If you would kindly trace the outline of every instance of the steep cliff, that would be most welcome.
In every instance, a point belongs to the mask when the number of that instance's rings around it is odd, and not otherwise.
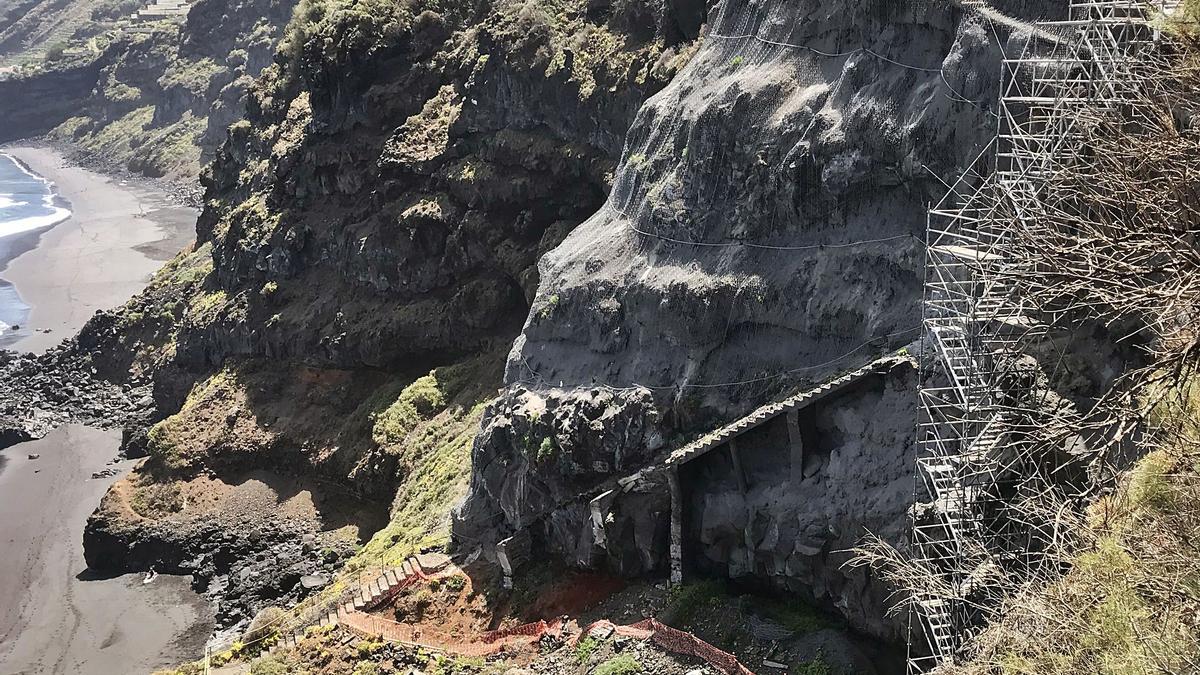
[[[455,522],[465,548],[527,530],[534,533],[535,544],[562,553],[580,550],[590,533],[571,497],[622,471],[628,472],[659,452],[779,394],[854,366],[917,337],[926,205],[984,148],[995,132],[996,77],[1003,41],[1015,22],[995,22],[946,3],[814,2],[724,3],[710,24],[703,46],[672,84],[644,105],[631,129],[608,202],[540,261],[540,282],[528,319],[510,354],[506,375],[508,389],[488,415],[474,449],[471,493]],[[900,538],[906,505],[904,491],[893,490],[885,524],[866,511],[849,516],[858,529],[871,525]],[[1010,2],[999,8],[1025,19],[1063,9],[1052,3]],[[868,460],[861,475],[887,475],[898,458],[884,453]],[[647,565],[664,572],[665,558],[651,556]],[[849,617],[864,616],[860,607],[842,607]],[[893,629],[875,623],[862,626],[886,634]],[[811,581],[809,571],[795,570],[796,579]],[[533,418],[537,439],[523,432]],[[597,413],[597,391],[607,398]]]
[[[105,62],[99,59],[91,58],[58,67],[37,77],[0,79],[0,102],[4,123],[0,128],[0,141],[9,141],[43,135],[76,113],[88,104]]]
[[[245,513],[231,486],[253,475],[268,486],[284,475],[331,482],[369,513],[333,557],[368,538],[384,512],[393,520],[364,550],[381,557],[436,541],[470,471],[470,495],[454,520],[457,550],[491,556],[498,539],[527,532],[539,553],[629,574],[666,573],[663,524],[632,512],[663,513],[664,491],[636,493],[605,555],[594,555],[588,492],[752,408],[902,347],[916,337],[925,207],[982,148],[995,129],[995,73],[1009,25],[946,4],[868,0],[703,3],[687,0],[412,2],[303,0],[208,171],[197,245],[166,268],[143,296],[90,322],[71,352],[108,380],[153,380],[151,427],[131,430],[128,447],[151,456],[145,468],[113,491],[88,527],[89,561],[97,567],[138,567],[159,560],[213,577],[232,573],[231,554],[319,558],[272,536],[256,543],[255,528],[297,534],[319,523],[258,520],[230,544],[177,506],[218,482],[222,496],[201,519]],[[805,427],[816,451],[792,484],[779,483],[775,438],[762,438],[758,484],[734,490],[721,462],[691,467],[693,569],[807,594],[842,612],[858,628],[894,638],[897,627],[881,619],[886,590],[833,555],[868,528],[898,541],[908,501],[912,372],[902,369],[813,413]],[[201,102],[240,90],[209,45],[181,40],[178,54],[159,49],[160,26],[104,66],[92,114],[57,131],[151,171],[184,166],[157,153],[180,128],[197,137]],[[294,599],[295,587],[242,593],[258,576],[241,568],[229,581],[247,601],[222,617],[235,624],[272,594]],[[1012,1],[1000,8],[1025,18],[1051,11],[1060,3]],[[502,383],[488,357],[512,345]],[[161,101],[147,110],[125,88],[150,91]],[[197,5],[184,30],[202,35],[204,14]],[[119,131],[133,124],[137,148]]]
[[[169,20],[132,24],[123,8],[97,7],[92,10],[98,19],[63,37],[68,54],[47,59],[25,74],[0,81],[0,118],[13,121],[0,131],[0,141],[45,134],[83,151],[87,158],[102,165],[190,185],[226,135],[227,126],[241,117],[245,93],[253,79],[270,63],[279,34],[292,13],[293,0],[197,0],[183,22]]]
[[[258,84],[245,122],[236,125],[207,179],[207,203],[199,225],[200,238],[213,240],[214,280],[227,295],[200,339],[184,338],[180,351],[197,360],[215,362],[231,353],[310,359],[337,365],[395,367],[411,361],[435,362],[512,339],[524,319],[536,285],[536,260],[601,203],[626,130],[641,101],[665,84],[679,58],[677,46],[617,30],[622,16],[592,21],[580,2],[549,9],[536,3],[501,2],[480,7],[452,6],[438,13],[413,4],[376,16],[335,12],[318,3],[303,7],[281,50],[282,59]],[[365,44],[342,44],[343,30]],[[278,284],[271,294],[259,293],[264,284]]]
[[[107,48],[106,62],[86,107],[53,129],[51,137],[69,141],[101,161],[153,177],[164,177],[191,182],[212,156],[230,124],[241,117],[245,93],[254,79],[269,62],[282,28],[290,17],[294,0],[200,0],[193,5],[184,23],[156,22],[147,29],[125,28]]]
[[[304,2],[284,34],[278,54],[250,91],[245,120],[236,123],[203,181],[206,191],[196,247],[166,267],[147,291],[123,308],[94,318],[75,345],[101,377],[122,382],[130,373],[153,380],[154,424],[128,433],[127,449],[150,455],[145,468],[112,491],[84,535],[90,564],[101,569],[161,565],[216,580],[223,595],[222,622],[238,623],[270,597],[293,598],[296,588],[257,587],[270,580],[230,567],[230,560],[255,550],[256,531],[292,532],[311,526],[248,510],[234,488],[215,488],[203,515],[178,510],[211,479],[235,487],[252,475],[272,486],[279,476],[315,477],[332,492],[305,484],[325,506],[354,510],[336,491],[349,491],[370,513],[392,521],[366,549],[378,556],[404,555],[444,538],[450,506],[464,494],[470,447],[484,404],[501,384],[497,356],[519,332],[537,283],[536,259],[603,203],[627,128],[644,100],[663,87],[686,60],[704,17],[703,7],[687,3],[603,6],[582,3],[380,4]],[[318,546],[293,550],[276,536],[261,538],[259,550],[286,565],[323,565]],[[364,543],[380,524],[363,516],[349,541]],[[205,522],[241,522],[220,538]],[[132,503],[138,494],[167,508],[138,508]]]

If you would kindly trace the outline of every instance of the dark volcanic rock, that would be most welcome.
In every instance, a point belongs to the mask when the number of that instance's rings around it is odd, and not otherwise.
[[[585,507],[575,503],[546,514],[541,493],[558,496],[619,473],[616,464],[584,476],[569,462],[530,470],[531,452],[511,438],[529,397],[571,399],[597,388],[647,391],[647,424],[662,425],[661,435],[681,440],[726,422],[782,394],[861,364],[917,338],[927,205],[946,190],[937,176],[953,180],[994,136],[1000,46],[1017,22],[994,24],[953,4],[875,0],[728,1],[716,11],[702,47],[673,82],[644,105],[631,128],[608,201],[539,262],[537,295],[507,364],[508,393],[492,408],[474,448],[471,493],[454,526],[465,548],[532,526],[541,545],[572,564],[599,564],[627,573],[661,570],[662,521],[644,515],[662,509],[665,487],[635,507],[622,546],[599,559],[591,554]],[[865,489],[877,475],[888,476],[881,490],[902,500],[879,507],[850,500],[837,512],[807,514],[804,527],[838,526],[838,536],[807,539],[792,526],[779,533],[780,546],[803,540],[803,555],[817,555],[829,542],[852,543],[843,523],[869,523],[900,544],[905,514],[903,476],[892,471],[904,455],[906,441],[898,436],[880,448],[879,462],[835,477],[849,494]],[[871,620],[885,591],[876,583],[838,581],[829,564],[791,561],[769,570],[720,556],[719,568],[735,576],[781,577],[827,598],[861,628],[888,635],[892,628]],[[605,446],[592,451],[597,458],[638,457],[645,440],[618,432],[637,425],[618,415],[592,432]],[[1060,3],[1013,0],[1000,5],[1024,20],[1063,10]],[[553,416],[540,433],[553,439],[586,422],[582,407],[572,415]],[[895,421],[880,415],[857,432],[865,440],[892,429]],[[765,520],[782,519],[777,503],[758,505]]]
[[[119,384],[97,377],[89,356],[78,354],[73,339],[40,355],[22,354],[4,351],[0,364],[0,388],[5,392],[0,398],[0,448],[40,438],[56,427],[69,423],[80,423],[103,428],[145,425],[153,414],[153,400],[145,398],[150,389],[149,385],[132,383]]]
[[[179,515],[147,520],[128,513],[121,513],[111,492],[88,522],[84,534],[84,552],[88,568],[105,574],[144,571],[152,567],[161,572],[192,575],[194,588],[210,597],[217,605],[216,621],[222,629],[247,623],[263,606],[286,606],[299,600],[320,586],[304,585],[301,580],[307,575],[335,573],[354,551],[353,544],[323,536],[318,547],[302,545],[302,538],[312,534],[313,523],[272,512],[245,513],[243,517],[189,518]]]
[[[264,355],[347,367],[401,367],[415,361],[436,363],[510,340],[519,331],[535,287],[537,259],[602,202],[625,132],[642,102],[667,83],[683,45],[634,41],[607,22],[574,15],[553,18],[535,3],[502,2],[424,12],[391,27],[397,36],[370,49],[352,69],[338,62],[312,62],[332,55],[282,53],[251,95],[246,122],[234,125],[206,180],[206,206],[198,224],[199,240],[213,243],[214,279],[226,298],[214,321],[186,326],[179,339],[179,360],[193,368],[208,367],[232,355]],[[598,53],[574,56],[589,39],[603,45]]]
[[[43,135],[78,113],[90,97],[107,59],[103,58],[94,58],[88,60],[64,65],[34,78],[16,78],[0,79],[0,103],[0,108],[4,123],[0,125],[0,143]]]

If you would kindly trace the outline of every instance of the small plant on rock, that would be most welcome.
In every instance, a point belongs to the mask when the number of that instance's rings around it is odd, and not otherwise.
[[[576,662],[581,664],[585,663],[589,660],[593,653],[600,645],[601,641],[591,635],[587,635],[577,643],[575,651]]]
[[[630,654],[626,653],[612,657],[601,664],[594,670],[594,675],[631,675],[635,673],[643,672],[643,668],[639,661]]]

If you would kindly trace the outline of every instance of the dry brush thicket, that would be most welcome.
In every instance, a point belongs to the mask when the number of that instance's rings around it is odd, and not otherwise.
[[[1049,325],[1049,338],[1029,339],[1017,354],[995,355],[1000,384],[995,396],[1008,419],[1002,449],[982,460],[989,500],[987,549],[965,541],[956,571],[932,570],[874,539],[860,549],[855,564],[869,564],[897,589],[898,611],[911,607],[913,597],[964,597],[980,625],[967,639],[958,663],[940,667],[942,673],[1200,673],[1200,305],[1200,45],[1182,30],[1164,36],[1156,52],[1131,69],[1126,84],[1136,95],[1134,104],[1092,106],[1073,112],[1072,137],[1056,149],[1050,174],[1034,205],[993,183],[994,219],[1008,223],[1005,262],[992,273],[1005,277],[1030,315]],[[1120,373],[1088,391],[1065,391],[1060,370],[1070,351],[1095,340],[1074,338],[1083,333],[1102,336],[1121,357]],[[1105,355],[1098,351],[1089,365],[1100,371]],[[1016,543],[1030,555],[1005,556]]]

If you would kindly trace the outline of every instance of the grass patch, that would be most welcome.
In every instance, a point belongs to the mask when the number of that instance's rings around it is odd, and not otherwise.
[[[419,422],[429,419],[446,408],[448,381],[457,379],[446,375],[446,369],[440,369],[418,379],[402,390],[398,398],[384,410],[373,416],[372,436],[376,443],[385,447],[397,444],[405,440]]]
[[[184,506],[183,498],[179,485],[172,483],[148,483],[135,488],[130,498],[130,506],[138,515],[148,518],[155,518],[182,511]]]
[[[186,462],[178,445],[171,433],[170,422],[173,418],[168,418],[153,425],[147,435],[148,440],[147,451],[151,460],[168,471],[174,471],[184,468]]]
[[[615,656],[605,661],[594,670],[594,675],[629,675],[642,672],[643,668],[641,664],[636,658],[631,655],[626,653]]]
[[[664,612],[664,621],[672,625],[687,625],[695,618],[701,610],[717,606],[727,594],[725,585],[720,581],[712,579],[675,586],[670,590],[668,604]]]
[[[449,513],[451,506],[465,495],[470,472],[470,451],[484,411],[500,382],[503,354],[489,354],[435,370],[404,387],[394,401],[373,418],[372,436],[388,453],[400,458],[408,474],[397,491],[389,523],[372,538],[351,561],[350,566],[394,565],[418,551],[444,545],[449,540]]]
[[[788,599],[772,598],[757,601],[756,604],[769,618],[797,634],[804,634],[827,628],[833,627],[835,622],[815,608],[797,599]]]
[[[219,311],[228,302],[228,297],[225,291],[222,289],[201,294],[194,298],[190,306],[189,316],[197,323],[207,323],[215,319]]]
[[[582,664],[588,662],[595,651],[603,642],[591,635],[587,635],[578,642],[575,649],[575,659],[577,663]]]
[[[788,671],[790,675],[839,675],[840,671],[837,670],[832,666],[822,657],[818,655],[818,658],[793,666]]]
[[[1174,506],[1175,492],[1168,477],[1175,467],[1175,460],[1169,453],[1159,450],[1151,453],[1141,460],[1131,473],[1127,490],[1130,505],[1135,508],[1163,510]]]

